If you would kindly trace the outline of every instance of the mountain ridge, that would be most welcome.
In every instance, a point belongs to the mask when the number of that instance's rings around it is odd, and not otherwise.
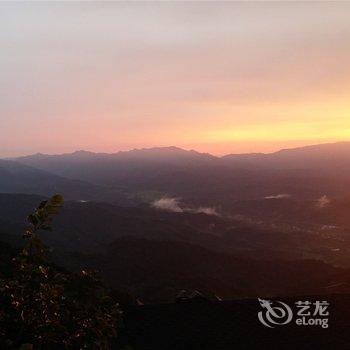
[[[59,192],[64,194],[68,198],[75,198],[79,196],[82,198],[88,198],[96,193],[100,189],[95,185],[93,185],[78,179],[70,179],[54,174],[50,172],[32,167],[22,163],[10,160],[4,160],[0,159],[0,192],[9,193],[24,193],[31,194],[48,195]]]
[[[26,155],[8,158],[0,158],[0,159],[17,160],[32,157],[40,158],[47,157],[72,156],[83,155],[89,156],[108,155],[113,156],[145,152],[156,151],[174,151],[193,154],[210,156],[214,158],[221,159],[231,156],[269,156],[282,153],[289,152],[301,151],[318,149],[319,148],[323,149],[329,147],[344,146],[348,146],[350,151],[350,141],[341,141],[339,142],[332,142],[308,145],[298,147],[284,148],[276,151],[270,152],[251,152],[235,153],[233,152],[225,154],[221,156],[217,156],[208,152],[200,152],[194,149],[187,149],[173,145],[169,146],[149,147],[135,148],[128,150],[122,150],[115,152],[98,152],[90,151],[82,149],[71,152],[49,154],[40,152]]]
[[[251,199],[277,195],[283,193],[298,197],[317,199],[324,195],[337,196],[346,194],[350,185],[350,141],[340,143],[324,144],[285,150],[269,154],[261,154],[257,153],[225,156],[220,158],[206,153],[201,153],[193,150],[187,151],[175,146],[138,149],[110,154],[81,151],[60,155],[47,155],[37,154],[33,156],[19,157],[15,161],[65,178],[84,181],[104,188],[99,199],[121,199],[146,197],[153,201],[161,196],[179,197],[208,206],[226,205],[235,199]]]

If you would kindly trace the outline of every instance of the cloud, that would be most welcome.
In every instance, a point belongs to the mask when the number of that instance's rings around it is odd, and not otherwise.
[[[321,197],[317,200],[316,205],[316,207],[321,209],[329,205],[331,201],[330,200],[326,195],[325,195]]]
[[[279,195],[274,195],[266,196],[265,199],[280,199],[289,198],[292,196],[288,194],[277,194]]]
[[[159,210],[162,210],[170,212],[181,213],[193,213],[210,215],[215,216],[219,216],[215,208],[211,207],[203,207],[201,206],[197,208],[181,207],[180,204],[180,199],[178,198],[164,197],[162,198],[157,200],[151,203],[151,206]]]
[[[200,207],[194,211],[197,213],[200,213],[208,215],[219,216],[219,215],[216,210],[215,208],[209,207]]]
[[[178,198],[174,198],[164,197],[160,199],[155,201],[151,204],[154,208],[167,211],[172,212],[182,213],[184,210],[180,207]]]

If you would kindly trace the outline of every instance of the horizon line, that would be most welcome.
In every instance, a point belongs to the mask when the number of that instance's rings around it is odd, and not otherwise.
[[[294,150],[301,149],[310,148],[318,146],[322,146],[342,144],[350,144],[350,141],[344,141],[329,142],[311,144],[295,147],[283,148],[270,152],[248,152],[234,153],[232,152],[221,155],[215,155],[209,152],[202,152],[195,150],[197,149],[175,146],[176,145],[166,146],[158,146],[148,147],[132,148],[125,150],[121,150],[113,152],[102,152],[92,151],[84,149],[78,149],[74,151],[70,152],[58,153],[45,153],[39,152],[28,154],[9,157],[4,157],[0,156],[0,159],[9,160],[40,155],[45,156],[58,156],[71,155],[79,153],[88,153],[98,155],[114,155],[122,153],[126,153],[136,151],[143,151],[159,149],[174,149],[181,150],[187,152],[195,152],[199,154],[205,155],[209,155],[216,158],[222,158],[226,156],[233,155],[270,155],[289,150]]]

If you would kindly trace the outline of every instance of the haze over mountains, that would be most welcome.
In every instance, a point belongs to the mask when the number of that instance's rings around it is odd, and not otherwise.
[[[65,195],[66,201],[63,211],[55,222],[55,231],[42,236],[46,244],[51,247],[53,258],[61,265],[74,270],[86,267],[99,270],[110,285],[147,301],[170,301],[180,289],[197,289],[229,298],[241,296],[311,293],[350,291],[350,222],[348,213],[350,206],[350,143],[338,143],[285,150],[270,154],[247,154],[219,157],[173,147],[145,149],[109,154],[80,151],[69,154],[55,155],[38,154],[9,160],[0,160],[0,239],[18,247],[25,224],[25,217],[43,198],[57,192]],[[299,277],[303,284],[293,283],[286,271]],[[280,276],[278,281],[270,276]]]
[[[205,204],[227,206],[225,198],[229,201],[243,199],[257,199],[280,194],[286,194],[299,198],[314,199],[323,195],[336,196],[344,195],[350,186],[350,143],[325,144],[281,151],[270,154],[246,154],[218,157],[193,151],[187,151],[174,147],[145,149],[109,154],[80,151],[69,154],[55,155],[38,154],[13,159],[18,163],[72,180],[86,181],[82,185],[92,187],[81,199],[88,199],[92,196],[97,199],[115,201],[148,199],[163,195],[178,196]],[[3,161],[1,168],[5,171],[7,165]],[[34,188],[32,193],[43,194]],[[100,191],[95,187],[100,185]],[[38,177],[43,175],[39,172]]]
[[[28,166],[19,162],[8,160],[0,160],[0,193],[21,193],[47,195],[51,193],[62,192],[66,194],[68,198],[89,198],[98,192],[99,190],[98,186],[86,183],[82,181],[70,179],[36,168]]]
[[[194,211],[203,208],[208,213],[235,215],[253,214],[257,217],[273,217],[279,210],[282,217],[292,216],[294,221],[304,217],[302,210],[306,204],[316,209],[318,201],[325,201],[324,206],[331,200],[346,198],[350,195],[350,143],[344,143],[326,144],[280,151],[270,154],[246,154],[218,157],[193,151],[188,151],[175,147],[144,149],[110,154],[79,151],[70,154],[54,155],[37,154],[10,160],[0,160],[0,191],[4,193],[22,193],[48,196],[56,192],[62,193],[67,199],[89,201],[105,201],[127,207],[144,204],[149,205],[162,198],[162,206],[166,202],[170,211],[175,204]],[[272,208],[277,199],[282,204]]]
[[[138,149],[108,154],[109,153],[96,153],[84,151],[79,151],[72,153],[57,155],[35,154],[14,159],[25,164],[33,166],[65,176],[71,177],[77,174],[82,175],[78,173],[79,166],[87,165],[95,162],[99,162],[103,165],[112,164],[131,165],[135,162],[145,162],[145,164],[154,163],[164,163],[168,165],[178,166],[195,165],[233,165],[238,168],[259,168],[279,170],[317,170],[340,175],[339,171],[350,171],[350,142],[340,142],[339,143],[315,145],[291,149],[286,149],[273,153],[267,153],[229,154],[222,157],[218,157],[205,153],[200,153],[193,150],[187,151],[177,147],[166,147],[143,149]],[[74,169],[69,169],[67,165],[73,165],[76,164]]]

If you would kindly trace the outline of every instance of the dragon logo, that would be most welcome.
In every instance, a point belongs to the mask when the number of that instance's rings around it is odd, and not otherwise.
[[[273,302],[258,298],[259,302],[261,306],[264,310],[258,313],[258,317],[260,321],[263,325],[267,327],[272,328],[277,325],[283,325],[287,324],[291,321],[293,317],[293,313],[290,307],[286,304],[282,302],[278,301],[274,302],[279,306],[272,306]]]

